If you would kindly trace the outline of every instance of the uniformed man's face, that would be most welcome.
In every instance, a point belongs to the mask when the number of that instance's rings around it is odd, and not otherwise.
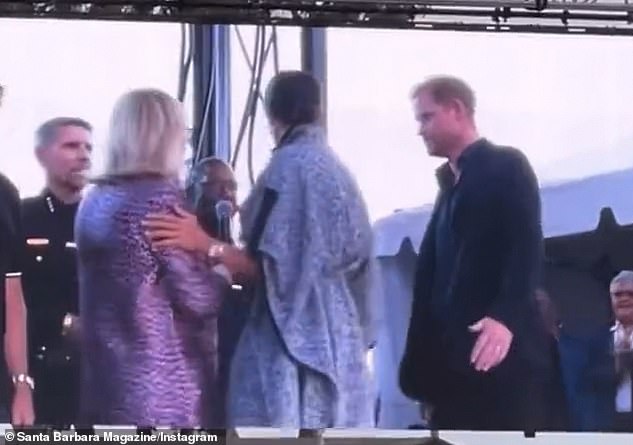
[[[76,126],[65,126],[57,129],[56,139],[49,145],[41,148],[38,153],[40,161],[50,178],[52,180],[72,189],[79,190],[83,189],[87,183],[88,173],[91,166],[92,142],[92,136],[91,132],[82,127]]]
[[[413,103],[415,118],[419,125],[418,133],[423,139],[427,148],[428,153],[432,156],[443,157],[449,157],[452,151],[459,143],[463,130],[463,104],[458,103],[440,104],[436,103],[430,93],[423,90],[414,98]]]
[[[627,325],[633,325],[633,285],[627,284],[619,283],[612,285],[610,291],[613,310],[616,318],[620,323]]]
[[[221,200],[226,200],[232,203],[234,213],[237,209],[237,183],[232,169],[225,165],[219,164],[213,164],[207,168],[205,180],[202,185],[202,193],[204,199],[214,204]]]

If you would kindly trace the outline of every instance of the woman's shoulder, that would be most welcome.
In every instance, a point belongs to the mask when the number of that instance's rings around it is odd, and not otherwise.
[[[149,213],[171,212],[176,206],[183,206],[184,195],[177,185],[169,181],[125,181],[103,181],[93,184],[82,200],[76,217],[76,227],[83,240],[89,239],[96,240],[106,240],[113,243],[116,238],[121,242],[136,243],[133,239],[141,237],[143,232],[141,223]],[[119,234],[112,239],[113,234]],[[105,241],[98,243],[103,245]]]
[[[93,183],[85,194],[81,207],[104,206],[119,208],[135,208],[140,209],[145,207],[153,209],[172,207],[176,205],[184,205],[185,200],[184,191],[177,181],[165,178],[101,178]]]
[[[281,174],[285,177],[296,175],[297,179],[301,178],[316,172],[325,170],[331,172],[336,169],[337,157],[330,148],[325,145],[310,143],[303,141],[297,141],[277,150],[269,163],[268,169],[273,175],[277,174]]]
[[[155,194],[178,195],[184,193],[183,187],[174,179],[155,176],[120,176],[116,177],[101,177],[94,180],[90,187],[89,193],[96,195],[103,195],[120,193],[129,191],[133,191],[135,196],[150,194]]]

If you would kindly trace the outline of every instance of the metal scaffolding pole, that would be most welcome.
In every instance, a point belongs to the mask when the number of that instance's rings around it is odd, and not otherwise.
[[[200,151],[199,157],[210,156],[216,156],[228,161],[231,154],[230,118],[231,114],[230,85],[230,25],[201,25],[194,28],[194,140]]]
[[[302,70],[310,73],[320,81],[322,86],[323,114],[323,124],[327,129],[327,105],[328,101],[327,86],[327,53],[326,28],[302,28],[301,36],[302,56]]]

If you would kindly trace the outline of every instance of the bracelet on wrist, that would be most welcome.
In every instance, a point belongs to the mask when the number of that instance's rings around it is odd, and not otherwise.
[[[73,319],[71,315],[70,314],[66,314],[63,320],[63,326],[64,330],[68,330],[68,329],[72,328],[73,323]]]
[[[20,373],[12,376],[12,381],[15,386],[21,385],[25,385],[27,386],[32,390],[34,390],[35,385],[34,380],[32,377],[24,373]]]

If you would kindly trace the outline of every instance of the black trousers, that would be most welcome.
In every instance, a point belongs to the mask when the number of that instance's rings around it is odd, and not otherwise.
[[[224,427],[227,425],[226,412],[227,392],[228,392],[231,361],[239,340],[241,333],[249,315],[250,307],[250,301],[238,293],[237,295],[231,295],[225,299],[220,312],[218,320],[218,362],[219,360],[217,387],[218,391],[215,403],[219,405],[219,427]]]
[[[479,379],[465,378],[454,375],[450,376],[450,391],[434,403],[431,412],[431,428],[440,430],[520,431],[531,433],[548,429],[548,393],[549,388],[546,380],[525,374],[521,377],[507,380],[487,379],[483,377]]]
[[[57,427],[66,427],[77,422],[79,399],[79,369],[77,365],[61,366],[50,366],[40,365],[33,368],[34,379],[36,383],[34,395],[34,402],[35,416],[37,425]]]
[[[9,410],[9,409],[6,403],[0,403],[0,423],[11,423],[11,416]]]
[[[614,432],[623,433],[633,433],[633,412],[629,412],[627,413],[616,413],[614,421]]]

